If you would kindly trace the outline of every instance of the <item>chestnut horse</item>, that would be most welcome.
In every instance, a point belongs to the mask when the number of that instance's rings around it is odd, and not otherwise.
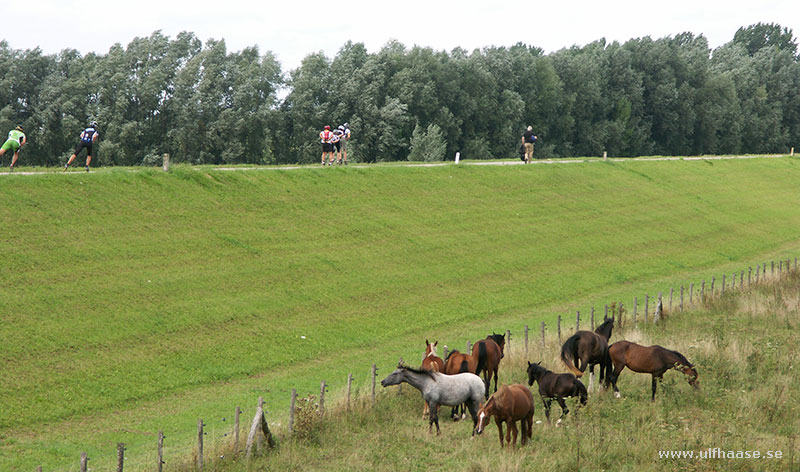
[[[478,362],[477,358],[468,354],[461,354],[458,350],[449,351],[444,363],[444,373],[448,375],[453,375],[461,373],[476,373]],[[460,415],[458,411],[459,406],[455,406],[451,411],[451,418],[455,421],[464,417],[466,412],[465,405],[460,405],[461,408]]]
[[[504,356],[505,335],[501,334],[494,333],[477,342],[472,348],[472,356],[478,359],[478,364],[475,372],[478,376],[482,372],[486,383],[485,398],[489,398],[489,387],[493,376],[494,378],[494,391],[497,392],[498,373],[498,369],[500,361]]]
[[[507,423],[506,443],[515,447],[517,440],[517,432],[516,421],[520,421],[522,433],[521,444],[525,445],[532,435],[532,429],[534,410],[534,398],[528,387],[522,384],[503,386],[491,396],[478,413],[477,433],[481,434],[490,417],[494,416],[496,424],[498,428],[501,448],[503,447],[503,422]],[[513,443],[511,438],[513,433]]]
[[[600,364],[600,382],[605,379],[604,386],[607,387],[610,381],[609,377],[612,367],[608,352],[608,341],[612,334],[614,320],[607,318],[594,332],[588,331],[578,331],[565,341],[561,350],[561,359],[566,366],[577,378],[581,378],[588,365],[590,372],[589,390],[593,390],[594,365]]]
[[[614,366],[610,379],[616,396],[620,396],[616,385],[619,374],[626,367],[635,372],[642,373],[648,373],[652,375],[651,389],[652,387],[651,401],[654,401],[657,383],[657,379],[663,379],[663,374],[670,369],[678,370],[687,376],[688,383],[695,389],[699,389],[698,373],[694,366],[683,355],[676,351],[667,349],[659,345],[645,346],[627,341],[618,341],[609,347],[609,354]]]
[[[545,408],[545,413],[548,423],[550,422],[550,407],[552,399],[556,399],[562,411],[559,422],[567,415],[569,411],[564,400],[565,397],[577,396],[581,405],[585,405],[587,401],[587,390],[580,380],[570,373],[556,374],[546,368],[541,366],[541,362],[533,363],[528,362],[528,383],[531,387],[536,380],[539,386],[539,393]]]
[[[436,353],[436,346],[438,345],[438,341],[431,345],[426,338],[426,348],[425,355],[422,362],[421,369],[436,372],[444,372],[444,362]],[[425,403],[423,411],[423,419],[427,417],[428,413],[428,404]]]

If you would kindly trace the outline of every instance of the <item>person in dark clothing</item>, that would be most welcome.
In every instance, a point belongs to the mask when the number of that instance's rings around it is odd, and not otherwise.
[[[525,153],[524,159],[526,164],[532,160],[534,151],[534,142],[538,140],[538,136],[534,135],[532,130],[532,126],[528,126],[522,137],[522,142],[524,147]]]

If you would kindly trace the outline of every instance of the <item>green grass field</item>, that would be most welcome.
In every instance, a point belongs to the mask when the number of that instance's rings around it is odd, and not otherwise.
[[[0,179],[2,260],[0,294],[0,470],[77,470],[80,453],[85,450],[98,470],[114,466],[118,441],[127,444],[126,469],[140,470],[155,463],[155,433],[165,431],[167,464],[177,464],[191,453],[198,417],[207,421],[210,441],[227,433],[235,406],[251,416],[260,395],[279,429],[285,421],[290,389],[316,394],[323,378],[339,393],[351,371],[363,393],[372,362],[385,374],[400,356],[411,361],[421,356],[425,338],[459,348],[491,331],[511,330],[519,340],[523,325],[553,324],[557,313],[574,322],[574,312],[667,289],[800,253],[798,190],[800,160],[782,158],[733,161],[618,162],[486,167],[482,166],[333,168],[233,171],[179,167],[168,173],[151,170],[103,170],[91,174],[8,176]]]

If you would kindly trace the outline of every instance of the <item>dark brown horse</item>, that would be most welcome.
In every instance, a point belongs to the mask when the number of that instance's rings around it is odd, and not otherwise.
[[[578,331],[563,343],[561,354],[561,359],[566,366],[577,378],[581,378],[588,365],[590,372],[589,390],[593,389],[594,365],[600,364],[600,381],[607,387],[610,380],[609,377],[612,367],[608,352],[608,344],[613,328],[614,320],[606,318],[604,322],[594,332],[588,331]]]
[[[490,417],[494,416],[499,433],[501,449],[504,446],[502,422],[507,422],[508,430],[506,434],[506,443],[516,446],[518,432],[515,421],[521,421],[521,427],[522,433],[521,444],[525,445],[532,435],[532,429],[534,410],[534,402],[532,394],[528,387],[522,384],[515,384],[501,387],[500,391],[494,393],[478,412],[478,420],[476,432],[481,434]],[[513,443],[511,438],[513,432]]]
[[[555,399],[561,408],[562,412],[559,422],[567,415],[569,411],[563,398],[577,396],[581,405],[585,405],[587,401],[587,390],[580,380],[577,379],[575,375],[569,373],[557,374],[541,366],[541,362],[533,363],[528,362],[528,383],[531,387],[535,380],[539,384],[539,393],[545,408],[545,413],[548,423],[550,422],[550,407],[552,399]]]
[[[444,372],[444,361],[436,355],[436,346],[438,345],[438,341],[432,344],[426,339],[426,348],[425,355],[422,362],[421,369],[424,370],[436,372]],[[425,402],[423,413],[423,419],[428,415],[428,404]]]
[[[461,373],[476,373],[478,363],[478,359],[472,355],[460,353],[458,350],[449,351],[444,363],[444,373],[448,375],[453,375]],[[456,421],[465,416],[466,412],[465,405],[460,405],[461,410],[459,415],[459,407],[457,406],[451,410],[451,418]]]
[[[683,355],[676,351],[667,349],[658,345],[644,346],[627,341],[618,341],[609,347],[609,354],[614,366],[610,379],[616,396],[619,397],[619,391],[616,384],[619,374],[626,367],[635,372],[652,374],[652,388],[651,401],[654,401],[657,383],[657,379],[662,379],[665,372],[670,369],[678,370],[687,376],[688,383],[696,389],[699,389],[698,373],[694,366]]]
[[[505,335],[494,333],[477,342],[472,348],[472,356],[478,359],[478,364],[475,372],[478,376],[482,371],[486,385],[485,398],[489,398],[489,386],[493,376],[495,385],[494,390],[497,393],[498,369],[500,361],[504,356]]]

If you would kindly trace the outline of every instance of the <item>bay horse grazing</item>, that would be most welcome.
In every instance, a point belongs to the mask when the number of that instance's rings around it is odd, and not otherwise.
[[[432,344],[426,339],[426,348],[425,355],[422,362],[421,369],[424,370],[428,370],[436,372],[444,372],[444,362],[436,353],[436,346],[438,345],[438,341]],[[426,402],[423,411],[423,419],[428,415],[428,406]]]
[[[657,383],[657,379],[663,379],[663,374],[670,369],[678,370],[687,376],[688,383],[695,389],[699,389],[698,373],[695,367],[683,355],[676,351],[667,349],[659,345],[645,346],[627,341],[618,341],[609,347],[609,354],[614,366],[610,379],[616,396],[620,396],[616,384],[620,373],[626,367],[635,372],[642,373],[650,373],[652,377],[652,387],[651,401],[654,401]]]
[[[577,396],[581,405],[586,405],[588,394],[586,388],[576,376],[570,373],[556,374],[542,366],[541,362],[533,363],[528,362],[528,383],[531,387],[535,380],[539,384],[539,394],[542,399],[545,409],[545,413],[548,423],[550,422],[550,407],[552,399],[556,399],[562,411],[559,422],[567,415],[569,411],[563,398]]]
[[[492,395],[478,413],[477,433],[481,434],[490,417],[494,416],[499,433],[501,449],[503,445],[503,422],[507,423],[506,443],[516,446],[518,431],[517,433],[516,420],[521,422],[520,428],[522,432],[521,444],[525,445],[532,435],[532,429],[534,410],[534,401],[531,391],[523,384],[503,385],[500,390]],[[511,438],[513,432],[513,443]]]
[[[577,378],[581,379],[588,365],[590,372],[589,390],[593,390],[594,365],[600,364],[600,382],[605,379],[604,386],[607,387],[610,380],[609,377],[612,367],[608,352],[608,343],[613,329],[614,319],[606,317],[603,323],[594,331],[578,331],[565,341],[561,350],[561,359],[566,366]]]
[[[429,408],[430,415],[429,424],[429,431],[433,431],[431,426],[436,425],[437,436],[440,432],[438,417],[438,405],[445,405],[454,406],[466,403],[473,420],[473,436],[478,419],[477,414],[483,399],[483,382],[477,375],[470,373],[464,373],[453,375],[448,375],[437,372],[418,370],[398,363],[398,368],[381,381],[381,386],[386,387],[406,382],[419,390]]]
[[[454,349],[453,351],[449,352],[444,363],[444,373],[448,375],[453,375],[461,373],[477,373],[478,359],[470,354],[464,354]],[[459,415],[458,406],[454,406],[451,411],[451,418],[455,421],[457,421],[465,416],[465,410],[464,405],[461,405],[461,410]]]
[[[477,358],[478,362],[475,373],[479,375],[483,372],[485,383],[486,381],[485,398],[489,398],[489,387],[493,376],[494,378],[494,391],[497,392],[498,373],[498,369],[500,361],[504,356],[505,335],[494,333],[477,342],[472,348],[472,356]]]

